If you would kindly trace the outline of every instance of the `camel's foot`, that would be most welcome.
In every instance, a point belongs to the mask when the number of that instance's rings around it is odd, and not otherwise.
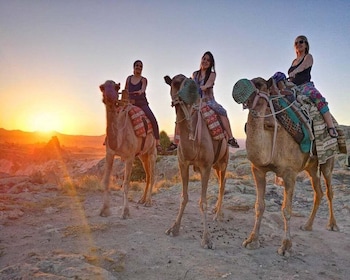
[[[166,231],[165,233],[168,235],[177,236],[179,235],[179,231],[180,225],[175,223],[171,226],[173,227],[171,227],[167,230]]]
[[[109,207],[105,206],[104,205],[100,212],[100,216],[105,217],[107,217],[111,215],[111,212]]]
[[[254,239],[250,237],[249,238],[244,241],[243,240],[242,246],[248,249],[253,250],[260,248],[260,243],[258,239]]]
[[[282,256],[289,257],[291,253],[292,243],[293,242],[289,239],[283,239],[281,247],[277,250],[278,254]]]
[[[300,229],[304,231],[312,231],[312,225],[306,224],[301,226],[300,225]]]
[[[219,212],[217,207],[216,206],[212,211],[213,214],[215,214],[213,218],[213,221],[222,221],[224,219],[224,215],[222,211],[220,210]]]
[[[145,199],[141,198],[138,202],[138,204],[141,204],[145,206],[146,207],[151,207],[152,205],[152,200],[150,199]]]
[[[201,242],[201,246],[205,249],[215,249],[215,247],[209,234],[205,234],[205,236],[204,234]]]
[[[340,231],[339,228],[336,223],[329,223],[326,228],[327,228],[327,230],[331,231],[335,231],[339,232]]]
[[[130,218],[130,213],[129,208],[123,208],[123,212],[121,218],[124,219]]]

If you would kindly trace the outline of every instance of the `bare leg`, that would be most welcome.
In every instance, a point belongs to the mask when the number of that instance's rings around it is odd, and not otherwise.
[[[335,137],[337,137],[337,132],[336,132],[334,123],[331,115],[329,111],[327,111],[327,112],[323,114],[323,117],[325,122],[327,126],[328,131],[330,135],[330,136]]]
[[[225,131],[227,132],[229,139],[233,138],[233,136],[230,125],[228,118],[224,116],[220,115],[221,121],[223,125]]]

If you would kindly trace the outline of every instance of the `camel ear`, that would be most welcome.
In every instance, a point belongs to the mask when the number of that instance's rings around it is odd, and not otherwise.
[[[273,83],[273,78],[271,77],[267,82],[267,87],[268,89],[272,87]]]
[[[104,88],[105,90],[104,85],[105,84],[103,84],[99,86],[101,92],[104,92]]]
[[[115,85],[115,89],[117,93],[120,89],[120,83],[116,84]]]
[[[164,77],[165,83],[169,85],[170,86],[172,82],[172,80],[168,75]]]

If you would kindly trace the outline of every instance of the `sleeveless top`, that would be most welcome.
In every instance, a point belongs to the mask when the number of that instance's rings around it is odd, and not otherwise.
[[[298,86],[311,81],[311,70],[312,66],[310,66],[302,71],[302,72],[297,73],[294,78],[291,78],[291,82],[292,82]],[[300,62],[300,63],[295,66],[292,65],[289,69],[288,72],[288,74],[298,67],[304,60],[305,56]]]
[[[131,92],[137,91],[141,90],[142,86],[142,79],[144,79],[143,76],[137,84],[132,84],[131,79],[132,75],[131,75],[127,78],[128,82],[128,87],[127,89],[129,93],[129,98],[130,100],[134,100],[135,103],[133,104],[139,107],[144,106],[149,104],[146,97],[146,93],[140,95],[136,94],[132,94]]]
[[[199,71],[195,71],[194,74],[194,80],[197,85],[198,89],[198,93],[200,94],[201,98],[208,98],[206,99],[210,100],[214,99],[213,87],[209,88],[204,92],[199,87],[204,85],[204,79],[200,80],[199,78],[200,74]]]

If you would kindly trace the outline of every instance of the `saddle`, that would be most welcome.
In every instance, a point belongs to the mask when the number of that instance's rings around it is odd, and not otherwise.
[[[225,134],[221,124],[220,119],[217,114],[214,110],[210,108],[210,106],[204,103],[201,108],[201,113],[206,123],[213,140],[220,140],[224,138],[225,138]]]
[[[134,105],[132,101],[130,101],[128,92],[125,90],[123,90],[121,99],[116,101],[116,105],[119,106],[126,106],[126,111],[127,111],[133,126],[135,134],[138,137],[146,137],[146,135],[152,132],[152,127],[151,123],[147,117],[142,109]]]
[[[276,115],[278,121],[300,146],[301,151],[305,153],[308,152],[313,153],[313,149],[314,147],[320,164],[325,163],[327,159],[339,153],[347,153],[346,142],[345,136],[343,131],[339,126],[336,120],[332,116],[334,124],[339,136],[338,138],[331,138],[327,131],[325,123],[322,116],[319,112],[314,103],[306,96],[300,93],[299,92],[297,87],[292,87],[293,93],[294,94],[278,96],[278,99],[275,95],[270,96]]]

